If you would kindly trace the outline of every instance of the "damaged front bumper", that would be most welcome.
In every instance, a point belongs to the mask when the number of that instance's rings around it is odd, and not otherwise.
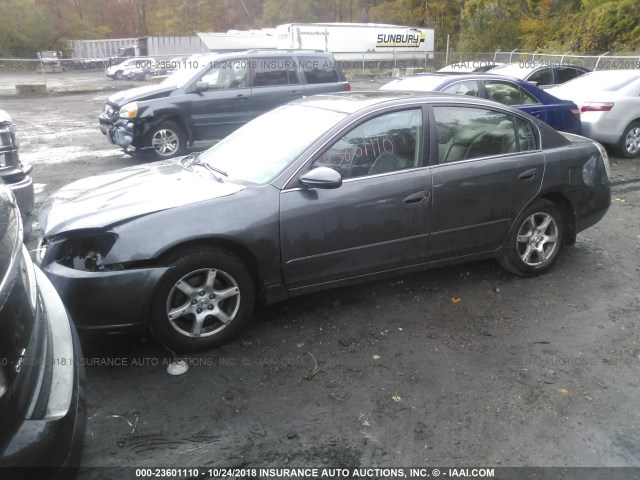
[[[87,271],[73,269],[54,262],[42,268],[55,287],[74,320],[79,330],[105,330],[115,332],[142,331],[146,328],[154,292],[158,282],[168,269],[168,267],[135,268],[113,271]]]
[[[132,145],[135,137],[135,127],[134,123],[126,119],[119,119],[114,122],[106,117],[102,115],[99,118],[101,131],[107,138],[111,144],[119,146],[127,152],[132,152],[136,150],[136,146]]]

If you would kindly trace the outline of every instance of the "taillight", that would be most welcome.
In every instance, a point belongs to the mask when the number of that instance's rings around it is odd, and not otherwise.
[[[345,91],[351,91],[351,87],[349,83],[347,83],[345,87]]]
[[[570,110],[572,117],[579,120],[581,116],[581,114],[580,109],[576,108],[571,108]]]
[[[609,111],[613,108],[614,104],[613,102],[587,102],[581,106],[581,112],[594,111]]]

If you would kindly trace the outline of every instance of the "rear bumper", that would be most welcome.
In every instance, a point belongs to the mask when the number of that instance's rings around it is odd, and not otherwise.
[[[571,199],[575,209],[576,215],[576,233],[583,231],[599,222],[604,217],[610,206],[611,202],[610,185],[608,184],[581,190],[573,194]]]
[[[76,331],[63,305],[52,284],[40,270],[36,268],[36,277],[48,323],[49,334],[47,340],[52,349],[51,366],[50,372],[51,380],[49,385],[40,389],[38,398],[45,397],[47,404],[45,417],[41,419],[26,419],[21,422],[10,440],[0,459],[0,476],[4,479],[59,478],[79,465],[86,426],[86,396],[85,377],[81,349]]]

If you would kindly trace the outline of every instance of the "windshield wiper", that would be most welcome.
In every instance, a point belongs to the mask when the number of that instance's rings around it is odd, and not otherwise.
[[[207,169],[211,172],[220,174],[228,178],[228,173],[209,164],[205,162],[197,160],[201,152],[194,152],[184,157],[183,162],[185,162],[185,165],[190,166],[196,165],[205,167]]]
[[[226,177],[228,177],[228,173],[209,164],[205,162],[198,161],[194,161],[190,164],[193,165],[197,165],[202,166],[208,169],[209,171],[217,173],[222,175]]]

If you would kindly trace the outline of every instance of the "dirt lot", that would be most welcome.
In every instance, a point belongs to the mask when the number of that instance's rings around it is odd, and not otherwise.
[[[167,375],[166,364],[173,356],[153,340],[121,337],[83,339],[88,385],[88,419],[83,466],[353,467],[362,466],[640,466],[640,288],[640,162],[613,158],[613,205],[602,223],[578,236],[577,245],[565,249],[551,273],[528,280],[507,275],[494,262],[481,262],[425,272],[302,297],[259,309],[251,329],[229,346],[187,358],[192,368],[180,378]],[[0,97],[0,107],[12,113],[19,129],[23,160],[34,164],[34,178],[38,185],[38,202],[59,187],[75,179],[138,163],[108,144],[97,128],[97,117],[107,93],[90,93],[33,98]],[[111,478],[109,471],[84,470],[79,478]]]

